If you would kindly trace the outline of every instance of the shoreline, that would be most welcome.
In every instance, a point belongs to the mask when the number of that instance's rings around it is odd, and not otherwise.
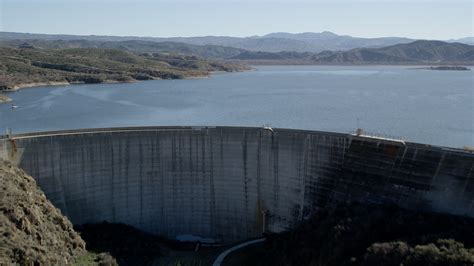
[[[244,72],[257,71],[258,67],[265,66],[340,66],[363,67],[389,66],[398,67],[405,67],[410,70],[429,69],[433,69],[431,65],[421,64],[272,64],[268,61],[263,64],[250,64],[250,69],[235,71],[211,71],[206,75],[192,76],[175,79],[168,79],[171,80],[184,80],[197,79],[210,78],[212,75],[217,74],[235,73]],[[161,78],[155,78],[147,80],[132,80],[128,81],[106,80],[102,82],[94,83],[79,82],[57,81],[36,82],[28,83],[22,83],[14,85],[10,89],[0,90],[0,103],[12,101],[13,100],[4,95],[8,93],[17,91],[21,89],[40,87],[55,86],[83,85],[86,84],[108,84],[131,83],[155,80],[165,80]],[[474,65],[464,65],[473,67]],[[269,62],[270,64],[264,64]]]
[[[5,95],[9,93],[19,91],[20,89],[24,89],[40,87],[44,87],[67,86],[74,85],[97,84],[110,84],[131,83],[155,80],[165,80],[160,78],[154,78],[147,80],[136,80],[124,81],[110,80],[106,80],[102,82],[94,83],[78,82],[56,81],[41,82],[23,83],[17,84],[12,86],[12,88],[0,91],[0,103],[8,102],[13,100]],[[197,76],[193,76],[181,78],[182,79],[196,79],[209,78],[211,73],[209,75]],[[231,72],[222,72],[225,73],[233,73]],[[169,79],[172,80],[178,80],[176,79]],[[3,102],[2,100],[3,97]]]
[[[12,99],[6,96],[1,93],[0,94],[0,104],[10,102],[12,101]]]
[[[131,83],[147,81],[158,80],[182,80],[201,79],[208,78],[215,74],[227,74],[236,73],[250,71],[256,71],[255,67],[250,69],[241,70],[235,71],[210,71],[204,75],[192,75],[180,78],[165,79],[161,78],[156,78],[144,80],[135,80],[137,79],[127,81],[109,80],[105,80],[102,82],[93,83],[79,82],[57,81],[34,82],[28,83],[20,83],[12,86],[12,88],[4,90],[0,90],[0,97],[8,93],[17,91],[21,89],[41,87],[56,86],[82,85],[87,84],[110,84]],[[5,97],[9,99],[6,95]],[[1,99],[0,103],[2,103]]]
[[[12,92],[17,91],[21,89],[34,87],[51,86],[60,86],[69,85],[72,83],[66,82],[35,82],[31,83],[21,83],[13,86],[12,89],[6,90],[4,91],[7,92]]]
[[[73,82],[61,81],[42,82],[22,83],[15,85],[10,89],[4,90],[5,91],[0,91],[0,94],[3,93],[15,92],[21,89],[40,87],[55,86],[66,86],[73,85],[94,84],[102,84],[123,83],[131,83],[136,81],[122,81],[106,80],[106,81],[98,83]]]
[[[100,83],[96,83],[74,82],[59,81],[43,82],[22,83],[15,85],[10,89],[0,91],[0,104],[2,104],[14,101],[10,97],[6,96],[6,94],[15,92],[24,89],[41,87],[45,87],[68,86],[73,85],[96,84],[103,84],[124,83],[128,83],[137,82],[135,81],[118,81],[108,80]]]
[[[367,62],[355,63],[325,63],[303,62],[289,60],[287,61],[262,59],[263,60],[251,60],[253,59],[246,60],[228,59],[227,62],[234,63],[243,63],[249,66],[349,66],[353,67],[366,66],[394,66],[419,67],[442,66],[457,66],[474,67],[474,64],[471,62],[448,62],[444,63],[430,62],[426,62],[412,63],[408,62],[392,63],[377,63],[375,62],[371,63]]]

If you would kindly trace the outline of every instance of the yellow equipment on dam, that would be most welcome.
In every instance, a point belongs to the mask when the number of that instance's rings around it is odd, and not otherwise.
[[[0,157],[14,162],[35,178],[49,199],[75,224],[91,223],[104,221],[125,223],[149,232],[173,238],[182,235],[192,235],[224,242],[240,240],[260,235],[262,231],[279,232],[290,228],[311,215],[320,208],[333,206],[341,202],[365,202],[398,205],[405,208],[450,213],[474,217],[474,154],[468,151],[358,135],[302,130],[235,127],[138,127],[128,128],[88,129],[11,135],[0,137]]]

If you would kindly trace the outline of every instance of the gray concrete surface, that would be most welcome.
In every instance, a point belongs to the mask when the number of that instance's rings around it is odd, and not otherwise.
[[[352,201],[383,203],[394,203],[402,207],[474,216],[474,155],[467,151],[380,139],[325,132],[295,130],[231,127],[150,127],[76,130],[15,135],[11,139],[0,136],[0,157],[13,161],[35,178],[49,199],[76,224],[105,221],[126,223],[144,230],[172,238],[187,234],[228,242],[259,236],[263,230],[278,232],[289,228],[312,214],[319,208]]]
[[[265,238],[258,238],[260,239],[256,239],[241,243],[226,250],[219,254],[219,255],[213,263],[212,265],[215,266],[221,266],[225,258],[231,253],[238,250],[248,246],[251,245],[264,242],[265,240]]]

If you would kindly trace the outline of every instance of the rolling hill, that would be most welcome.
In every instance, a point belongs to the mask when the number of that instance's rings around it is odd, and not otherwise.
[[[114,36],[104,36],[90,35],[86,36],[72,35],[36,34],[8,32],[0,32],[0,40],[45,40],[53,41],[58,40],[69,41],[84,40],[96,42],[114,42],[131,41],[184,43],[189,45],[208,46],[223,46],[252,51],[275,52],[290,51],[315,53],[327,50],[336,51],[348,50],[358,48],[375,48],[389,46],[404,43],[409,43],[416,40],[413,39],[398,37],[362,38],[345,35],[340,35],[326,31],[319,33],[310,32],[300,33],[290,33],[280,32],[267,34],[262,36],[240,37],[218,36],[184,37],[172,37],[168,38],[156,37]],[[472,45],[472,37],[455,40],[450,40],[450,42],[465,42]],[[221,59],[226,56],[219,55]]]
[[[210,59],[219,59],[243,61],[248,64],[419,64],[453,64],[470,65],[474,64],[474,46],[461,43],[430,40],[421,40],[373,48],[356,48],[348,50],[338,51],[326,50],[318,53],[310,52],[288,51],[275,52],[263,51],[265,44],[256,50],[244,49],[218,45],[201,45],[167,41],[163,42],[144,40],[106,40],[102,37],[94,37],[102,40],[91,40],[75,39],[67,40],[72,36],[66,36],[64,40],[36,39],[0,39],[0,46],[12,48],[25,47],[54,50],[59,49],[84,48],[113,49],[124,51],[140,56],[162,56],[175,57],[186,56]],[[326,42],[330,43],[337,39],[341,40],[340,45],[343,45],[345,36],[341,36],[328,32],[322,33],[305,33],[299,34],[275,33],[260,37],[253,37],[256,45],[263,40],[277,48],[279,40],[289,40],[290,37],[303,44],[309,40],[320,40],[320,44]],[[208,38],[217,39],[221,37],[197,37],[196,40],[204,40]],[[410,39],[404,39],[394,38],[393,42],[400,41],[404,42]],[[364,42],[367,40],[351,38],[355,42]],[[387,41],[386,38],[377,42],[378,46]],[[223,40],[236,39],[233,37],[222,37]],[[39,37],[35,35],[25,35],[31,37]],[[374,46],[376,40],[371,39]],[[368,43],[358,43],[363,46]]]
[[[245,68],[240,65],[210,60],[204,60],[194,56],[155,53],[140,55],[119,49],[97,48],[40,49],[35,48],[28,44],[23,44],[21,48],[0,48],[0,91],[32,86],[49,85],[56,83],[91,83],[114,82],[126,82],[138,80],[163,79],[179,79],[188,77],[205,76],[209,75],[211,71],[237,71]]]
[[[117,49],[132,52],[138,54],[149,54],[160,53],[175,54],[197,56],[203,58],[223,59],[235,57],[246,50],[241,49],[216,45],[194,45],[176,42],[156,42],[139,40],[109,41],[84,40],[80,39],[76,40],[52,40],[30,39],[14,39],[12,40],[0,40],[0,46],[13,48],[20,47],[26,43],[34,48],[47,49],[87,48]]]
[[[470,65],[474,64],[474,46],[458,43],[450,43],[439,41],[415,41],[407,44],[400,44],[379,48],[359,48],[346,51],[337,52],[327,51],[315,54],[307,53],[283,52],[278,53],[256,52],[247,51],[232,58],[238,60],[252,61],[257,64],[259,61],[267,63],[288,62],[303,64],[465,64]]]

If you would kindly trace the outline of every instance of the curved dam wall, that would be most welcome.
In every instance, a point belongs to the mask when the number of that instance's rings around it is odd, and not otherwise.
[[[189,234],[226,242],[258,236],[264,230],[277,232],[290,228],[322,207],[332,206],[340,202],[394,203],[407,208],[474,216],[474,155],[467,151],[382,139],[324,132],[278,129],[223,127],[155,127],[151,128],[120,128],[34,133],[0,138],[0,157],[13,161],[34,177],[49,199],[76,224],[105,221],[126,223],[149,232],[170,237]]]

